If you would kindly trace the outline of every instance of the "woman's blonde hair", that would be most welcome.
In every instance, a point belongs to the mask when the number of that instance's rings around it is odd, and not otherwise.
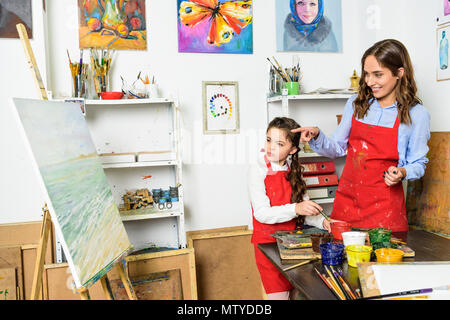
[[[365,81],[365,77],[364,64],[367,57],[373,55],[377,60],[380,65],[389,69],[394,76],[398,75],[399,68],[404,68],[404,74],[399,80],[395,88],[395,92],[399,119],[400,123],[408,124],[412,122],[409,111],[411,107],[422,103],[420,99],[416,96],[417,88],[414,76],[414,72],[410,57],[406,48],[401,42],[393,39],[386,39],[376,43],[365,52],[361,60],[362,68],[358,95],[353,104],[356,118],[362,119],[367,113],[371,103],[374,98],[372,91]]]

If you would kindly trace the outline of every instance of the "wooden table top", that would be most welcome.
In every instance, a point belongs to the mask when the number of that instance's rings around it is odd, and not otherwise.
[[[284,272],[281,270],[301,261],[288,264],[282,264],[276,243],[267,243],[265,244],[258,244],[258,247],[265,255],[286,278],[306,299],[317,300],[338,300],[329,289],[322,281],[314,270],[315,266],[318,270],[322,264],[320,260]],[[421,230],[410,230],[407,234],[406,240],[408,246],[415,251],[415,257],[411,258],[404,258],[403,262],[424,261],[450,261],[450,240],[440,236]],[[344,279],[351,285],[353,289],[360,289],[359,280],[358,269],[353,267],[349,267],[345,259],[342,265]]]

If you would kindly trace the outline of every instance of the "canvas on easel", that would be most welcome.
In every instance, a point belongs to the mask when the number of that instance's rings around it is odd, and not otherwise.
[[[56,232],[61,241],[73,278],[76,289],[87,288],[106,274],[115,263],[124,258],[131,246],[101,164],[93,143],[85,120],[78,106],[72,103],[40,100],[13,98],[13,104],[17,120],[23,130],[25,144],[29,145],[35,169],[41,185]]]

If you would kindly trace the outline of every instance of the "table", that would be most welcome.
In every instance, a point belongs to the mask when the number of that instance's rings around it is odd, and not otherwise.
[[[320,260],[284,272],[281,270],[300,261],[288,264],[282,264],[276,243],[267,243],[263,244],[258,244],[258,247],[264,254],[286,278],[300,293],[304,298],[314,300],[338,300],[318,276],[313,267],[317,268],[322,265]],[[422,261],[450,261],[450,240],[440,236],[421,230],[410,230],[406,236],[406,241],[409,247],[415,251],[415,257],[411,258],[404,258],[403,262]],[[359,280],[358,269],[353,267],[348,266],[346,261],[342,264],[343,274],[344,278],[353,289],[360,289]]]

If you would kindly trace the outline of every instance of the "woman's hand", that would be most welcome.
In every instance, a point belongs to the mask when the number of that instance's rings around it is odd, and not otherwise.
[[[395,185],[401,181],[406,175],[406,169],[402,168],[398,168],[393,166],[390,166],[387,171],[384,171],[383,176],[386,185],[391,186]]]
[[[296,203],[295,210],[297,215],[310,216],[317,215],[323,210],[322,207],[313,201],[309,200],[305,200],[299,203]]]
[[[310,140],[315,138],[318,136],[319,132],[319,128],[315,127],[301,127],[303,128],[292,129],[291,132],[296,133],[300,132],[300,142],[303,143],[309,142]]]

